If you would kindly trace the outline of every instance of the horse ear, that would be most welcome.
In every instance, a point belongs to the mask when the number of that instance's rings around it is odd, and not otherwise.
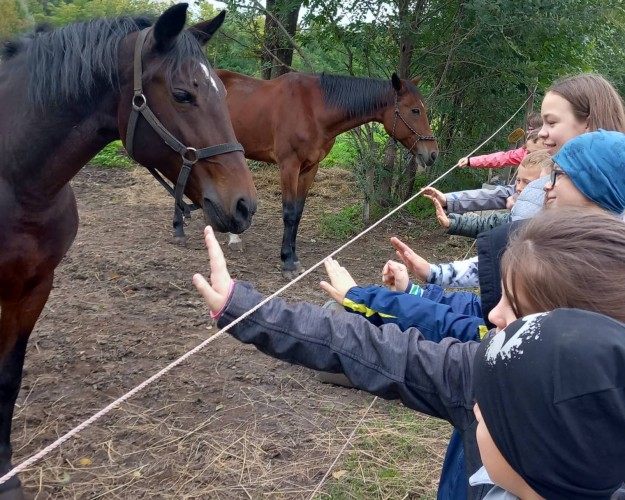
[[[403,84],[401,80],[395,72],[392,75],[391,79],[393,87],[395,91],[400,92],[402,90]]]
[[[154,26],[153,33],[156,50],[161,52],[165,52],[171,49],[175,43],[176,39],[183,29],[186,22],[186,16],[188,5],[187,3],[180,3],[169,8],[159,17]]]
[[[412,79],[412,83],[416,86],[418,86],[421,80],[421,76],[416,76],[416,77]]]
[[[223,23],[225,18],[226,12],[224,9],[215,17],[213,19],[201,22],[194,25],[189,28],[190,33],[196,38],[201,45],[205,45],[219,29]]]

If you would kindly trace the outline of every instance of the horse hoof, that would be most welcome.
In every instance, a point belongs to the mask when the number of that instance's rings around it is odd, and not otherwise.
[[[282,271],[282,276],[287,280],[292,280],[304,272],[304,269],[298,261],[294,265],[294,269],[290,269],[288,270],[283,268]]]
[[[187,244],[186,237],[182,236],[174,236],[174,243],[179,246],[183,247],[187,247]]]
[[[12,489],[0,492],[0,500],[25,500],[25,496],[21,488],[22,487],[12,488]]]
[[[242,241],[237,241],[239,242],[229,242],[228,244],[228,248],[230,251],[242,253],[243,251],[243,245]]]

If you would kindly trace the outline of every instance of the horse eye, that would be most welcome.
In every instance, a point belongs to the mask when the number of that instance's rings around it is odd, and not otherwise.
[[[172,93],[173,96],[176,101],[180,103],[192,103],[194,102],[194,98],[192,94],[184,90],[180,89],[174,89]]]
[[[420,109],[418,108],[412,108],[411,110],[413,114],[417,115],[418,117],[420,114]]]

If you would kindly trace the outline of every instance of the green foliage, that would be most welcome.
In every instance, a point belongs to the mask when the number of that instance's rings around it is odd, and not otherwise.
[[[5,39],[27,29],[32,24],[32,20],[27,6],[23,0],[3,0],[0,4],[0,38]]]
[[[423,196],[419,196],[414,200],[406,206],[407,212],[411,214],[418,219],[429,220],[436,216],[435,210],[431,201]]]
[[[323,214],[320,220],[320,233],[322,237],[343,240],[347,239],[358,233],[365,227],[362,218],[362,204],[351,205],[343,209],[339,213],[331,214]]]
[[[106,168],[134,168],[137,164],[129,158],[121,142],[122,141],[115,141],[109,144],[90,161],[90,164]]]
[[[319,165],[323,168],[342,168],[351,169],[354,165],[354,159],[356,155],[356,152],[348,134],[341,134],[336,138],[336,142],[328,155]]]
[[[28,6],[35,23],[45,23],[60,26],[79,21],[102,17],[111,17],[123,15],[158,15],[166,8],[167,4],[151,2],[150,0],[28,0]]]

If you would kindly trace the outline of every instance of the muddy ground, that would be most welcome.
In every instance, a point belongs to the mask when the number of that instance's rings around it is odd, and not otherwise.
[[[368,393],[320,384],[310,370],[273,360],[225,335],[58,449],[21,476],[28,494],[41,498],[308,498],[329,468],[346,439],[374,398]],[[191,284],[192,273],[208,269],[202,238],[203,223],[196,216],[187,229],[188,249],[173,245],[170,232],[173,202],[144,170],[84,168],[74,180],[81,221],[77,239],[57,271],[55,287],[30,342],[13,429],[15,463],[19,463],[216,332],[204,306]],[[245,253],[227,253],[233,276],[253,282],[262,292],[270,293],[284,284],[279,269],[279,244],[282,232],[277,169],[264,169],[254,172],[261,202],[252,227],[244,234]],[[387,237],[398,234],[429,259],[462,258],[466,245],[450,246],[442,231],[404,214],[370,233],[338,257],[362,284],[379,282],[379,272],[385,261],[393,256]],[[336,212],[357,200],[355,185],[347,172],[332,170],[319,173],[308,202],[299,237],[299,254],[305,266],[319,261],[343,242],[320,237],[319,220],[321,213]],[[422,443],[416,443],[413,460],[421,465],[420,487],[404,492],[408,498],[432,498],[448,431],[425,434]],[[322,276],[318,271],[288,291],[288,298],[321,304],[327,299],[317,285]],[[376,400],[366,419],[387,418],[399,403]],[[318,493],[321,499],[335,478],[331,477]],[[348,450],[358,449],[357,439]]]

